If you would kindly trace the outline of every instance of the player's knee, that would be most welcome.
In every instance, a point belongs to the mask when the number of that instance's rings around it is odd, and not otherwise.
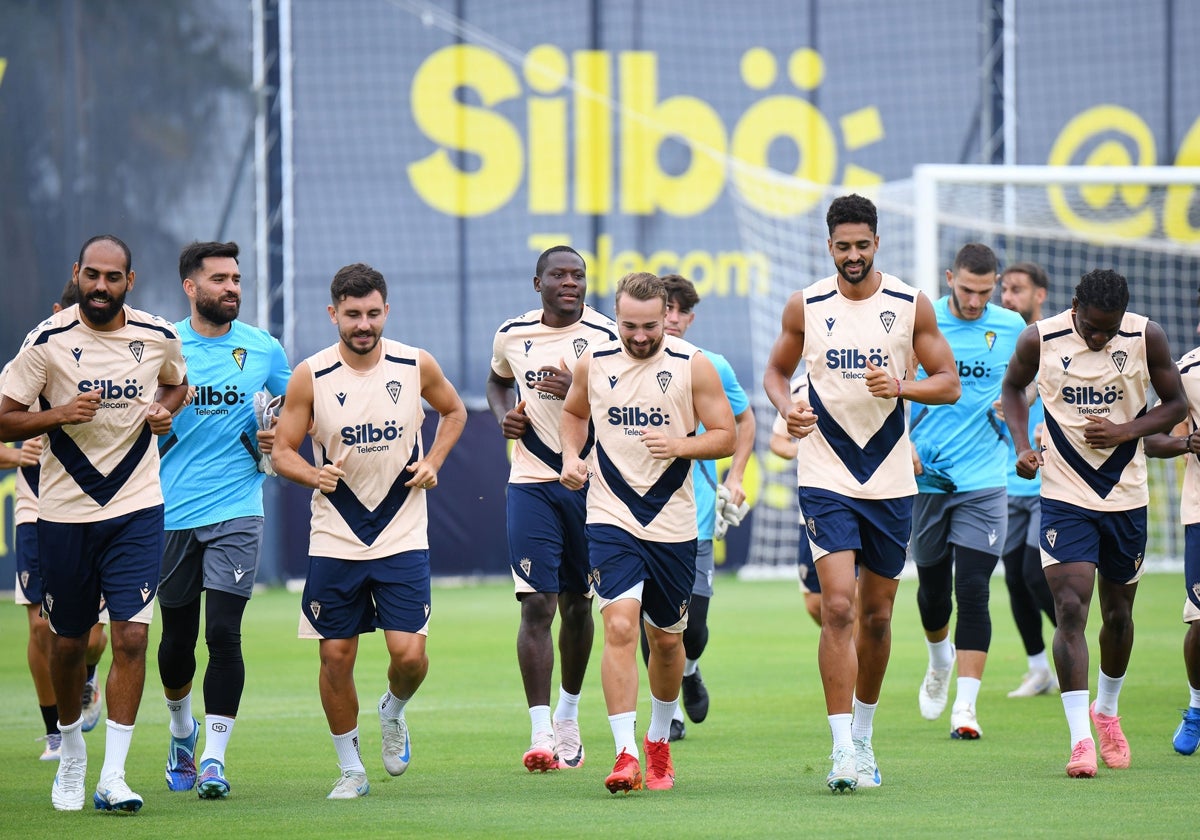
[[[524,627],[548,631],[551,625],[557,610],[558,602],[557,596],[553,593],[529,593],[522,596],[521,601],[521,620]]]
[[[852,629],[857,621],[857,609],[853,600],[843,596],[826,593],[822,597],[821,605],[822,625],[833,630]]]

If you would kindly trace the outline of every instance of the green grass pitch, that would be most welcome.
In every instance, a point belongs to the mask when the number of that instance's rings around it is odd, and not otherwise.
[[[152,627],[146,690],[130,754],[127,778],[146,803],[139,815],[54,812],[48,797],[56,765],[38,761],[40,720],[25,662],[24,612],[15,606],[0,610],[0,699],[1,835],[28,839],[84,836],[163,837],[732,837],[1087,836],[1180,837],[1194,835],[1193,804],[1200,758],[1175,755],[1169,742],[1187,697],[1181,650],[1182,580],[1176,574],[1146,576],[1136,604],[1137,639],[1120,707],[1134,762],[1127,771],[1100,770],[1096,780],[1067,779],[1068,733],[1058,697],[1008,700],[1026,667],[1000,578],[993,578],[994,642],[978,706],[983,739],[964,743],[949,738],[948,712],[936,723],[920,718],[915,695],[927,661],[915,605],[916,581],[902,580],[897,601],[891,664],[876,720],[875,744],[884,786],[837,797],[825,788],[830,743],[815,655],[818,637],[793,582],[745,582],[719,577],[710,616],[711,640],[701,666],[713,700],[709,718],[672,747],[678,777],[675,791],[611,796],[602,783],[612,764],[612,743],[600,688],[601,622],[580,710],[587,760],[583,770],[531,775],[520,764],[530,731],[515,659],[516,605],[508,584],[434,589],[428,680],[408,708],[414,759],[406,775],[394,780],[381,769],[375,702],[384,688],[383,639],[378,633],[363,637],[357,671],[361,705],[360,728],[372,793],[359,801],[331,802],[324,798],[339,773],[317,694],[317,644],[295,638],[299,595],[279,589],[256,594],[244,624],[248,682],[226,764],[234,790],[226,801],[201,801],[192,793],[168,793],[162,776],[168,733],[154,655],[158,631]],[[89,734],[89,797],[103,761],[104,725]],[[638,737],[649,720],[649,699],[642,675]],[[1093,606],[1091,625],[1093,692],[1099,607]]]

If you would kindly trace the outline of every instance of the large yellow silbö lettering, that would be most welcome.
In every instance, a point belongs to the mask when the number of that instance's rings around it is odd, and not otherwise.
[[[422,199],[435,209],[454,216],[473,217],[488,214],[508,204],[519,187],[525,170],[522,135],[508,120],[487,108],[522,95],[520,82],[507,63],[489,50],[469,45],[445,47],[423,62],[413,78],[411,96],[413,117],[422,133],[442,148],[408,166],[409,180]],[[452,160],[451,152],[463,152],[479,157],[480,165],[473,171],[465,171]],[[460,88],[476,93],[484,108],[463,103],[455,96]]]
[[[658,102],[657,56],[646,52],[621,53],[621,101],[628,110],[621,124],[621,195],[623,212],[644,215],[661,210],[676,216],[690,216],[707,210],[724,189],[725,129],[720,117],[710,105],[695,97],[678,95]],[[665,174],[659,165],[658,150],[665,139],[672,134],[682,137],[690,147],[690,160],[687,170],[677,175]]]
[[[7,63],[7,59],[0,57],[0,84],[2,84],[4,75],[6,70]]]
[[[1164,235],[1173,240],[1180,242],[1200,242],[1200,227],[1193,226],[1189,221],[1190,208],[1196,193],[1196,187],[1191,185],[1173,185],[1168,187],[1163,209],[1163,223]],[[1200,166],[1200,118],[1191,127],[1181,143],[1175,162],[1175,166]]]

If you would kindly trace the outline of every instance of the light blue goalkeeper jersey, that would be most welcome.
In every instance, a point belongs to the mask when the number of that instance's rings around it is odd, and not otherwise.
[[[265,475],[259,471],[253,395],[264,388],[274,395],[284,394],[292,371],[281,344],[267,332],[234,320],[228,333],[218,338],[205,338],[194,331],[188,318],[176,323],[187,362],[189,383],[197,388],[195,400],[174,418],[171,433],[159,439],[161,462],[160,473],[165,505],[165,529],[176,530],[199,527],[239,517],[263,515],[261,486]]]
[[[934,307],[938,325],[953,352],[962,386],[961,396],[955,404],[927,406],[913,403],[910,421],[910,437],[928,471],[949,477],[956,492],[1005,487],[1009,445],[1005,426],[997,417],[993,406],[1000,394],[1001,385],[1019,335],[1026,325],[1019,314],[990,303],[981,318],[971,321],[963,320],[951,314],[949,296],[935,302]],[[918,476],[919,492],[946,492],[948,488],[931,483],[926,476]],[[917,381],[928,376],[923,368],[918,368]]]
[[[693,482],[697,513],[698,540],[713,540],[715,520],[716,486],[718,482],[716,461],[693,461]],[[722,355],[704,349],[704,355],[712,362],[718,373],[726,396],[729,401],[735,418],[749,408],[749,401],[730,364]],[[703,425],[699,424],[697,434],[703,432]]]

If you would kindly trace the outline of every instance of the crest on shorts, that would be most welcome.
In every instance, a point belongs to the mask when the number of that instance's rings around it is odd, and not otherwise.
[[[893,311],[887,310],[880,313],[879,318],[886,332],[890,334],[890,331],[894,324],[896,319],[896,315]]]
[[[1128,356],[1127,352],[1122,350],[1116,350],[1111,355],[1112,360],[1119,371],[1123,373],[1125,364],[1127,360]]]
[[[598,589],[600,585],[600,573],[599,569],[593,568],[588,572],[588,579],[594,588]]]
[[[989,350],[992,350],[997,337],[997,333],[992,330],[987,330],[984,335],[985,341]]]
[[[396,404],[401,391],[402,386],[401,383],[395,380],[388,381],[385,387],[394,404]]]
[[[809,516],[806,520],[806,527],[812,537],[815,538],[816,536],[816,528],[815,517]]]
[[[665,394],[672,378],[671,372],[664,370],[657,373],[657,380],[661,390]]]
[[[688,606],[688,601],[681,602],[679,613],[681,619],[687,613]]]
[[[139,364],[142,360],[144,347],[144,343],[140,340],[133,340],[128,343],[128,348],[135,359]]]
[[[310,612],[315,620],[319,618],[322,606],[318,601],[313,600],[308,604]]]
[[[25,570],[20,573],[20,579],[22,589],[27,589],[30,575],[29,571]]]
[[[44,597],[45,610],[48,614],[52,611],[53,607],[54,599],[51,594],[45,594]]]
[[[239,368],[244,370],[244,362],[249,352],[244,348],[239,347],[232,350],[231,352],[233,359]]]
[[[573,339],[573,348],[577,358],[581,356],[583,352],[587,349],[588,343],[587,339],[580,337]]]
[[[1057,530],[1053,528],[1050,528],[1045,531],[1045,537],[1047,542],[1051,548],[1055,547],[1056,540],[1058,534]]]
[[[1191,590],[1195,600],[1200,601],[1200,581],[1192,584]]]
[[[527,557],[523,557],[519,562],[520,567],[525,576],[529,576],[532,565],[531,559]]]
[[[1135,558],[1134,563],[1135,572],[1140,569],[1144,560],[1144,555],[1140,551]]]

